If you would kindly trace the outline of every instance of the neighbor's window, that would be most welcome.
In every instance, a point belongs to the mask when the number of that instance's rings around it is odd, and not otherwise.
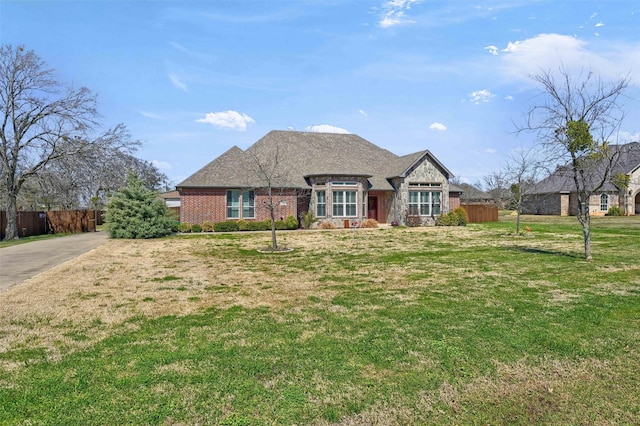
[[[424,216],[439,215],[441,212],[441,192],[415,191],[409,191],[409,214],[415,216]]]
[[[357,217],[357,191],[333,191],[333,217]]]
[[[251,218],[255,217],[255,191],[250,191],[228,190],[227,193],[227,219]],[[242,217],[240,207],[242,204]]]
[[[609,207],[609,198],[608,194],[602,194],[600,197],[600,210],[603,211],[608,211]]]
[[[320,191],[316,191],[316,217],[325,217],[326,215],[326,194],[324,190]]]

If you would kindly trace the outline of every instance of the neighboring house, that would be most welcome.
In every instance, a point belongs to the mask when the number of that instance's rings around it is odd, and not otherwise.
[[[611,206],[617,206],[623,214],[629,215],[640,214],[640,143],[635,142],[630,144],[620,145],[611,145],[611,149],[620,153],[619,159],[611,170],[610,177],[598,192],[590,197],[589,204],[590,215],[605,215]],[[571,167],[558,167],[555,172],[535,185],[526,198],[523,212],[529,214],[568,215],[576,215],[578,210],[577,195]],[[627,189],[616,186],[614,177],[620,174],[630,177]],[[602,179],[602,174],[593,176],[593,183]]]
[[[489,194],[479,189],[474,186],[467,183],[458,183],[456,186],[459,190],[461,194],[461,202],[467,204],[474,204],[478,203],[485,204],[496,204],[496,200]]]
[[[258,165],[268,166],[277,195],[277,218],[298,217],[310,210],[320,222],[328,221],[339,227],[359,226],[365,218],[372,218],[381,223],[405,223],[407,214],[420,217],[425,224],[434,223],[436,217],[450,210],[449,183],[452,174],[427,150],[404,156],[399,156],[379,147],[356,135],[289,131],[271,131],[245,151],[235,146],[177,185],[182,201],[181,221],[190,223],[217,222],[236,219],[261,220],[268,218],[266,183],[255,171]]]
[[[169,210],[173,212],[178,218],[180,217],[181,203],[181,199],[179,191],[175,190],[174,191],[170,191],[158,194],[159,196],[165,200],[165,203]]]

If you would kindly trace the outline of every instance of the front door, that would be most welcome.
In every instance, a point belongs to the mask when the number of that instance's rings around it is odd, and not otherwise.
[[[369,196],[368,199],[367,214],[367,218],[376,219],[374,220],[379,221],[378,216],[378,197],[376,196]]]

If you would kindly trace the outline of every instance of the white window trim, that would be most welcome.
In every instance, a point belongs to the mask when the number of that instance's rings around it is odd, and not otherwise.
[[[608,211],[609,209],[610,198],[608,194],[601,194],[600,197],[600,211]],[[603,202],[604,200],[604,204]]]
[[[327,197],[326,190],[322,189],[323,190],[319,190],[315,191],[315,211],[316,217],[326,217],[327,209]],[[319,203],[318,198],[318,194],[323,192],[324,196],[324,201],[323,203]],[[318,214],[318,206],[321,205],[324,207],[324,215],[322,215]]]
[[[233,189],[228,189],[226,192],[226,207],[225,214],[226,218],[231,220],[250,219],[255,219],[255,197],[256,199],[255,191],[251,190]],[[233,207],[229,205],[230,193],[237,192],[239,193],[237,211],[238,209],[238,216],[234,217],[229,215],[229,209]],[[245,205],[245,194],[249,194],[249,193],[253,192],[253,204]],[[245,215],[244,211],[247,206],[253,211],[253,215]]]
[[[408,201],[409,211],[411,211],[411,206],[417,206],[417,216],[424,217],[428,217],[436,215],[440,215],[442,212],[442,191],[411,190],[409,191]],[[434,194],[439,194],[438,200],[439,212],[434,212]],[[416,203],[411,202],[411,193],[418,193],[418,202]],[[428,213],[422,214],[421,206],[426,205],[428,208]],[[426,196],[426,200],[422,199]]]
[[[344,190],[340,189],[338,190],[332,190],[332,203],[331,207],[333,215],[333,217],[346,218],[358,218],[358,191],[352,190]],[[351,193],[355,194],[355,201],[347,203],[347,193]],[[347,206],[355,206],[355,213],[352,215],[347,215]],[[340,203],[336,203],[336,193],[343,193],[343,201]],[[342,206],[342,215],[335,215],[335,206]]]

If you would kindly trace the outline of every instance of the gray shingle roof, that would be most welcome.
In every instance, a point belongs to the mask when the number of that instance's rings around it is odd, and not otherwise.
[[[529,193],[536,194],[566,192],[571,192],[575,191],[575,183],[573,179],[573,173],[570,167],[566,166],[559,167],[550,175],[536,184],[534,189]],[[640,166],[640,143],[635,142],[623,145],[610,145],[611,153],[619,156],[615,164],[611,169],[610,176],[612,177],[620,173],[629,174]],[[596,182],[603,176],[603,167],[596,167],[590,181],[591,186],[594,187]],[[617,191],[618,189],[608,180],[600,190],[603,191]]]
[[[286,131],[271,131],[245,151],[235,146],[180,183],[176,187],[256,187],[265,186],[264,181],[256,177],[255,169],[257,164],[273,167],[276,157],[278,164],[271,175],[278,175],[276,186],[296,188],[307,188],[308,184],[305,177],[323,175],[367,176],[374,190],[393,190],[387,178],[401,176],[422,159],[427,158],[443,171],[446,176],[453,176],[428,150],[400,157],[354,134],[344,134]]]

